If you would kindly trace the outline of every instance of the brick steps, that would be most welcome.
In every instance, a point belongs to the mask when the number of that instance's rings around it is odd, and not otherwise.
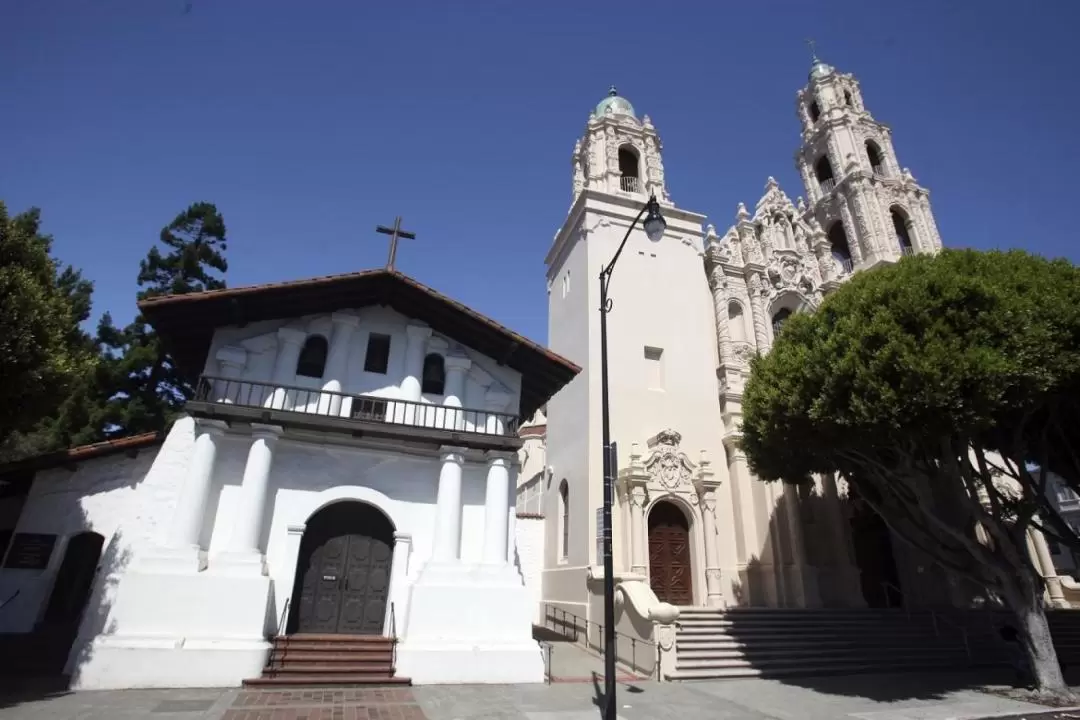
[[[394,664],[395,639],[374,636],[304,634],[273,638],[273,647],[261,677],[245,680],[243,684],[248,687],[308,687],[392,685],[410,685],[410,679],[396,676]]]

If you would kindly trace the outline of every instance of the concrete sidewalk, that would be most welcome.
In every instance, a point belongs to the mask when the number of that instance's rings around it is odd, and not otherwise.
[[[369,720],[598,720],[602,678],[597,674],[596,681],[510,686],[434,686],[376,689],[241,690],[237,689],[141,690],[68,693],[26,688],[25,692],[0,696],[0,719],[9,720]],[[750,679],[683,683],[621,682],[617,693],[618,715],[625,720],[832,720],[851,718],[859,720],[967,720],[1022,713],[1030,717],[1050,709],[976,691],[979,684],[994,681],[986,675],[972,676],[936,674],[781,680]]]

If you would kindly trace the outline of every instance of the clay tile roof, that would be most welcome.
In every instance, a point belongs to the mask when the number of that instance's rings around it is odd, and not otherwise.
[[[25,473],[71,465],[84,461],[124,452],[129,452],[154,446],[163,442],[165,434],[160,432],[150,432],[66,449],[30,457],[22,460],[0,465],[0,477],[14,474]]]
[[[194,376],[202,371],[215,329],[225,326],[332,312],[336,310],[386,304],[408,317],[425,322],[433,329],[521,373],[523,379],[519,416],[528,417],[581,371],[577,365],[429,287],[395,270],[378,269],[308,279],[152,298],[139,303],[140,311],[162,336],[182,369]]]

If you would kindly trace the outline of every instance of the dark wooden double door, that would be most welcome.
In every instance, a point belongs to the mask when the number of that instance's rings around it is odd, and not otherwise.
[[[689,524],[685,514],[671,502],[662,501],[655,504],[648,516],[649,563],[650,585],[659,600],[675,605],[693,605],[692,573],[691,569]]]
[[[301,544],[296,583],[290,615],[289,631],[299,633],[360,634],[382,635],[387,611],[393,551],[393,525],[378,509],[360,502],[343,502],[331,505],[315,514],[308,522]]]

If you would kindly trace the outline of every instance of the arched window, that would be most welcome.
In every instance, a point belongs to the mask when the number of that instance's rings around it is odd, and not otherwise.
[[[897,205],[890,208],[890,213],[895,234],[902,255],[910,255],[914,253],[911,222],[905,211]]]
[[[747,342],[744,316],[742,306],[737,302],[732,301],[729,305],[728,310],[729,335],[732,342]]]
[[[848,241],[842,221],[837,220],[830,228],[827,235],[830,242],[832,257],[840,263],[845,272],[851,272],[852,268],[852,258]]]
[[[814,101],[809,104],[808,108],[808,112],[812,123],[816,123],[820,116],[820,110],[818,104]]]
[[[845,90],[844,93],[845,104],[849,107],[853,105],[852,96],[849,91]]]
[[[782,308],[774,314],[772,318],[773,334],[774,338],[778,336],[782,326],[787,319],[792,315],[792,311],[787,308]]]
[[[620,186],[623,191],[632,192],[640,192],[639,175],[639,157],[637,151],[631,146],[625,145],[619,148],[618,155],[618,159],[620,175]]]
[[[877,144],[872,140],[867,140],[865,146],[868,159],[872,170],[874,174],[883,177],[886,175],[882,152]]]
[[[296,368],[296,375],[315,378],[322,378],[325,368],[328,351],[328,342],[322,335],[311,335],[306,341],[300,353]]]
[[[827,156],[823,155],[815,164],[814,168],[816,177],[823,193],[829,193],[835,186],[835,181],[832,168]]]
[[[443,355],[432,353],[426,356],[424,360],[422,378],[422,394],[443,395],[445,388],[445,367]]]
[[[559,487],[560,507],[560,547],[561,551],[560,555],[564,559],[568,557],[569,545],[569,493],[567,480],[563,479]]]

